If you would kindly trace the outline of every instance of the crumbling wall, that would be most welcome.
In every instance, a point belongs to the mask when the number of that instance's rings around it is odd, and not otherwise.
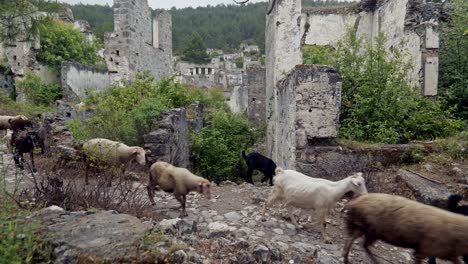
[[[144,136],[145,149],[147,150],[147,157],[149,162],[152,163],[159,160],[165,161],[180,167],[188,168],[190,165],[189,127],[196,130],[202,128],[203,122],[203,108],[199,103],[195,103],[188,107],[188,111],[184,108],[176,108],[168,111],[161,114],[158,124],[159,124],[158,129]]]
[[[397,47],[402,43],[409,53],[408,57],[414,68],[409,74],[415,85],[419,85],[421,94],[427,96],[437,96],[438,63],[439,33],[438,21],[442,8],[441,4],[427,3],[417,0],[388,0],[386,1],[363,1],[359,7],[351,8],[340,8],[328,10],[324,12],[311,8],[304,9],[302,15],[305,22],[301,30],[302,44],[315,45],[335,45],[339,39],[344,36],[348,27],[354,28],[359,35],[373,38],[383,32],[387,38],[385,46],[388,50]]]
[[[277,123],[285,121],[278,119],[279,107],[282,103],[278,101],[278,91],[277,82],[284,77],[289,71],[302,62],[300,46],[301,42],[301,26],[303,26],[303,20],[301,16],[301,9],[302,5],[300,0],[279,0],[273,7],[270,14],[267,14],[266,21],[266,34],[265,38],[266,58],[266,105],[266,114],[268,126],[267,131],[267,150],[273,160],[278,160],[278,137],[279,139]]]
[[[14,83],[14,76],[12,72],[8,68],[0,67],[0,91],[2,91],[8,94],[10,94],[15,90]]]
[[[255,64],[251,64],[246,67],[245,86],[247,87],[248,91],[247,116],[248,114],[249,121],[255,124],[259,124],[266,121],[266,103],[265,105],[266,98],[265,94],[266,84],[266,69],[260,65]]]
[[[148,71],[157,78],[172,75],[172,24],[170,14],[165,11],[160,11],[153,20],[147,0],[136,1],[132,0],[115,0],[113,8],[114,16],[114,32],[105,34],[105,48],[104,55],[109,71],[112,84],[124,80],[131,80],[137,72]],[[154,30],[158,34],[153,34]]]
[[[64,98],[71,101],[79,102],[86,96],[89,91],[97,92],[101,92],[110,87],[110,80],[109,75],[107,70],[91,66],[70,62],[62,62],[61,75],[61,84],[64,90]]]
[[[277,83],[277,100],[278,118],[269,124],[275,127],[277,132],[272,139],[274,143],[272,155],[278,165],[287,168],[296,168],[296,156],[301,156],[302,152],[306,151],[308,147],[336,138],[339,124],[339,111],[341,103],[341,78],[338,72],[334,69],[330,67],[321,65],[298,65],[288,74],[286,78]]]

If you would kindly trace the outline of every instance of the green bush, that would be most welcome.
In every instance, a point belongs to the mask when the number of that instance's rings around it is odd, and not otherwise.
[[[39,26],[41,45],[37,58],[41,62],[59,71],[60,71],[62,61],[71,61],[83,64],[105,67],[105,64],[102,58],[98,56],[97,52],[101,47],[100,43],[86,41],[78,29],[74,29],[72,24],[50,19],[45,19]]]
[[[462,132],[450,138],[443,139],[437,142],[442,149],[443,150],[448,153],[451,158],[458,160],[464,160],[468,159],[468,131],[462,131]]]
[[[43,242],[39,241],[38,237],[35,232],[34,227],[31,223],[25,223],[23,214],[9,202],[6,198],[0,206],[0,264],[25,263],[50,263],[52,256],[52,251],[50,246]]]
[[[340,137],[354,140],[387,143],[402,143],[417,139],[431,139],[449,136],[459,131],[462,125],[461,121],[454,118],[450,111],[442,109],[439,103],[420,96],[416,88],[410,84],[408,73],[412,68],[411,64],[404,60],[406,53],[397,47],[388,52],[385,48],[385,37],[381,34],[372,41],[366,41],[364,37],[358,37],[353,30],[349,29],[345,38],[338,43],[336,52],[333,56],[335,60],[334,64],[341,74],[343,78]]]
[[[50,106],[45,106],[35,105],[29,102],[23,103],[16,102],[12,100],[8,94],[0,90],[0,114],[7,115],[16,115],[21,114],[31,118],[43,113],[48,112],[52,112],[55,110]]]
[[[195,101],[199,101],[208,107],[219,107],[224,104],[224,97],[220,97],[218,89],[213,89],[208,93],[197,88],[185,86],[175,82],[173,78],[164,78],[157,82],[147,73],[137,75],[133,82],[125,84],[122,86],[115,86],[101,93],[89,94],[84,100],[85,104],[95,109],[95,115],[83,124],[79,120],[75,120],[69,123],[71,131],[75,138],[80,139],[84,139],[96,137],[102,137],[127,143],[133,145],[142,145],[144,135],[157,128],[159,115],[163,111],[173,108],[186,106]]]
[[[29,72],[28,72],[23,80],[17,82],[15,87],[22,89],[24,92],[28,101],[33,104],[41,106],[48,106],[54,103],[54,102],[62,97],[63,90],[61,86],[57,84],[46,84],[41,81],[40,77]]]
[[[237,57],[234,61],[235,64],[237,68],[243,68],[244,62],[244,57]]]
[[[222,111],[219,111],[211,116],[207,127],[203,128],[199,133],[192,133],[192,146],[195,169],[198,174],[211,180],[217,182],[226,180],[237,181],[242,173],[241,158],[240,151],[245,150],[253,144],[258,137],[256,131],[252,128],[247,119],[244,115]]]
[[[306,64],[316,64],[333,65],[333,57],[332,55],[334,48],[328,45],[321,46],[323,45],[305,45],[302,47],[302,51],[303,63]]]

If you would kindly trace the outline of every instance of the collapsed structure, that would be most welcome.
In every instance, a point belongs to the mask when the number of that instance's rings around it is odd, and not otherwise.
[[[302,64],[301,49],[303,45],[335,45],[340,38],[344,36],[349,27],[353,28],[358,35],[372,38],[383,32],[388,37],[384,47],[388,49],[396,48],[400,43],[407,49],[414,68],[410,75],[424,96],[437,96],[438,60],[439,36],[438,19],[440,15],[440,4],[426,3],[422,0],[363,0],[360,5],[353,8],[317,9],[302,8],[301,0],[284,0],[278,1],[270,0],[270,6],[266,21],[266,114],[268,126],[267,137],[267,152],[277,162],[278,166],[306,171],[317,165],[321,154],[317,152],[319,147],[333,145],[333,140],[337,137],[341,89],[341,80],[338,73],[332,69],[317,66],[313,67],[301,67],[295,66]]]

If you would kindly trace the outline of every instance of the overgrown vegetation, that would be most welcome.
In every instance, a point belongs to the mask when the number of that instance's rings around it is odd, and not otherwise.
[[[41,106],[49,106],[62,97],[63,89],[60,85],[54,83],[50,84],[47,84],[41,81],[40,77],[29,72],[28,72],[23,80],[17,82],[16,87],[22,90],[25,94],[28,101],[34,105]]]
[[[51,259],[52,255],[51,247],[44,243],[39,241],[37,234],[35,233],[34,226],[30,223],[26,223],[21,212],[5,199],[0,209],[0,264],[23,263],[46,263]]]
[[[102,137],[123,142],[132,145],[143,145],[143,135],[157,129],[160,112],[173,108],[186,106],[195,101],[203,102],[205,109],[205,117],[209,125],[198,132],[192,132],[193,153],[196,172],[209,179],[219,181],[227,179],[235,179],[239,177],[240,152],[252,145],[264,130],[254,129],[249,123],[245,115],[232,113],[227,108],[222,90],[214,88],[207,91],[192,87],[185,86],[175,82],[172,78],[166,78],[155,83],[154,78],[147,74],[137,76],[133,83],[114,87],[102,93],[89,95],[85,101],[86,105],[95,109],[95,116],[83,123],[76,119],[68,123],[75,138],[80,139]]]
[[[336,52],[332,53],[334,58],[333,64],[339,71],[343,78],[340,137],[347,139],[362,141],[388,143],[403,143],[412,140],[432,139],[452,135],[461,129],[461,121],[455,118],[449,109],[444,111],[439,102],[433,102],[419,95],[417,88],[411,84],[408,74],[413,66],[405,59],[406,55],[405,51],[398,48],[387,51],[384,46],[386,36],[380,35],[371,41],[367,41],[362,37],[358,37],[353,30],[349,29],[345,37],[338,43]]]
[[[242,172],[240,162],[240,154],[242,150],[245,150],[256,142],[264,131],[260,130],[254,130],[243,114],[235,114],[225,111],[219,111],[211,115],[208,119],[209,124],[198,133],[192,134],[192,143],[193,145],[192,152],[197,173],[213,181],[218,182],[225,180],[237,181]]]
[[[37,15],[35,11],[52,12],[56,12],[60,10],[60,4],[56,2],[45,0],[17,0],[13,1],[9,0],[0,0],[0,40],[9,42],[10,41],[27,41],[35,39],[37,36],[38,28],[43,17]]]
[[[95,109],[95,115],[85,123],[81,124],[79,120],[75,120],[69,123],[73,134],[78,139],[82,139],[96,137],[101,137],[124,142],[134,145],[141,145],[143,142],[143,135],[157,128],[159,114],[163,111],[177,107],[186,106],[195,101],[200,101],[208,105],[215,105],[219,104],[214,100],[220,100],[220,96],[217,96],[218,91],[212,89],[211,93],[206,93],[199,89],[185,86],[175,82],[173,78],[165,78],[156,83],[153,77],[146,73],[137,76],[133,82],[125,84],[122,86],[117,85],[101,93],[91,94],[84,100],[86,105]]]
[[[302,53],[303,63],[306,64],[316,64],[333,65],[334,63],[333,57],[332,54],[334,51],[333,47],[328,45],[322,46],[324,45],[304,45],[302,48]]]
[[[6,92],[0,91],[0,113],[4,115],[16,115],[21,114],[29,117],[33,117],[39,114],[52,111],[50,107],[32,104],[27,102],[23,103],[19,102],[15,102]]]
[[[445,100],[444,105],[446,109],[454,108],[455,115],[465,121],[465,129],[468,128],[468,25],[468,2],[464,0],[453,0],[449,2],[454,8],[447,23],[441,23],[440,47],[439,86],[439,93]]]
[[[59,71],[60,70],[62,61],[70,61],[90,65],[104,67],[105,64],[103,60],[97,53],[101,46],[98,42],[88,41],[86,40],[79,30],[73,28],[73,24],[63,22],[51,19],[45,19],[39,26],[41,45],[37,58],[39,61]]]

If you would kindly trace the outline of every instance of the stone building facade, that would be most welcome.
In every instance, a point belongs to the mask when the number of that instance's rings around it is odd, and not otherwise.
[[[295,66],[302,64],[301,49],[302,45],[335,45],[350,26],[360,35],[372,38],[381,33],[387,35],[386,48],[391,49],[403,42],[415,67],[410,75],[421,88],[421,94],[427,96],[435,96],[437,92],[438,58],[438,21],[441,10],[440,5],[419,0],[397,0],[365,1],[356,9],[336,9],[322,10],[302,8],[300,0],[270,0],[271,9],[267,15],[266,26],[266,82],[267,152],[279,166],[295,169],[301,169],[297,164],[305,153],[309,153],[319,145],[328,145],[336,136],[339,105],[338,101],[341,91],[341,82],[337,73],[333,69],[315,68],[302,69]],[[302,100],[309,94],[314,96],[310,100]],[[308,121],[299,124],[299,119]],[[307,93],[299,92],[306,89]],[[310,110],[304,112],[302,108]]]
[[[172,65],[172,22],[170,14],[165,11],[159,11],[153,19],[147,0],[136,1],[132,0],[115,0],[113,8],[114,16],[114,32],[105,34],[105,48],[104,55],[112,83],[116,83],[122,80],[131,80],[138,72],[148,71],[157,78],[173,74]]]
[[[385,46],[388,50],[397,47],[402,43],[404,48],[409,52],[409,57],[414,67],[410,75],[414,82],[420,86],[421,94],[425,96],[437,96],[438,73],[439,26],[438,21],[442,11],[442,5],[434,3],[426,3],[422,0],[385,0],[383,1],[363,1],[357,11],[352,8],[343,8],[324,10],[309,8],[302,9],[301,22],[300,28],[301,32],[302,44],[313,45],[335,45],[339,39],[345,35],[348,27],[354,28],[358,35],[367,37],[371,39],[382,33],[387,37]]]

